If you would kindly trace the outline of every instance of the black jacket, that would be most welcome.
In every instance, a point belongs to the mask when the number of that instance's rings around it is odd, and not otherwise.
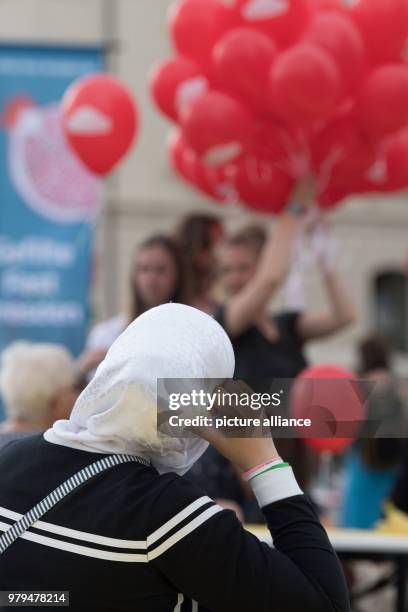
[[[347,593],[339,562],[307,498],[301,494],[266,506],[263,511],[273,537],[275,549],[270,548],[244,529],[233,512],[222,509],[187,480],[171,473],[160,476],[153,468],[133,463],[117,466],[96,477],[73,492],[0,556],[0,590],[70,591],[70,608],[73,612],[95,609],[99,611],[166,612],[202,611],[227,612],[347,612],[349,608]],[[99,459],[101,455],[47,443],[40,434],[8,444],[0,453],[0,531],[5,529],[66,479],[82,468]]]

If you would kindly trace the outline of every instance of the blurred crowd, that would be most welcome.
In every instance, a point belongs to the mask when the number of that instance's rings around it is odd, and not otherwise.
[[[235,377],[248,382],[256,391],[262,391],[265,382],[274,378],[295,378],[307,365],[305,343],[336,334],[353,324],[357,316],[346,282],[337,268],[336,241],[327,222],[314,213],[303,214],[294,206],[281,216],[270,232],[260,225],[245,226],[228,234],[219,218],[209,215],[191,215],[183,219],[172,235],[153,235],[139,245],[134,255],[129,275],[129,298],[127,310],[91,328],[83,354],[75,361],[62,346],[19,341],[9,346],[2,354],[0,374],[1,391],[6,411],[6,420],[0,426],[0,447],[14,438],[47,429],[53,422],[68,416],[79,394],[91,378],[112,344],[128,324],[148,309],[167,302],[178,302],[191,305],[215,317],[231,337],[236,357]],[[321,490],[325,472],[320,459],[299,439],[276,440],[279,453],[291,463],[301,487],[312,496],[324,520],[340,526],[367,529],[396,521],[408,530],[408,455],[406,443],[393,439],[366,439],[362,437],[341,457],[336,458],[331,468],[341,480],[341,499],[334,515],[325,506],[324,497],[313,492]],[[187,476],[225,507],[233,508],[243,521],[256,522],[262,519],[248,487],[230,464],[210,447]],[[392,368],[392,359],[384,339],[373,333],[356,347],[356,369],[361,379],[381,381],[384,391],[376,404],[382,419],[400,409],[406,399],[398,392]],[[326,291],[326,302],[316,311],[308,309],[305,298],[306,265],[310,258],[314,258]],[[333,478],[327,483],[329,490],[337,480]]]

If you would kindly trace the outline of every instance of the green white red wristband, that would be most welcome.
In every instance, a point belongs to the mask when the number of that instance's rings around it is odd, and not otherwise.
[[[250,474],[246,473],[245,479],[249,482],[260,507],[264,507],[270,504],[298,495],[303,495],[303,491],[300,489],[290,465],[280,460],[270,462],[260,467],[250,470]]]
[[[276,459],[268,461],[258,465],[244,472],[242,476],[244,480],[249,481],[261,474],[272,469],[276,469],[282,467],[286,467],[290,464],[285,463],[281,458]]]

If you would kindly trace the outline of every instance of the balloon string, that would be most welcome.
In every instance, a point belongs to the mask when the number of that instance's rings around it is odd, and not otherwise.
[[[344,157],[341,147],[337,147],[330,151],[330,152],[326,158],[322,163],[317,182],[318,183],[319,191],[323,191],[328,185],[332,176],[334,168],[339,161]]]

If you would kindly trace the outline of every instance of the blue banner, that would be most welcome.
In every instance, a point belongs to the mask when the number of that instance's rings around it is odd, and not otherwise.
[[[59,102],[68,85],[82,75],[99,71],[104,67],[102,50],[88,49],[0,47],[0,315],[0,351],[11,342],[21,339],[62,343],[76,356],[83,348],[88,320],[93,218],[98,205],[100,186],[96,178],[87,171],[68,148],[62,132],[59,111]]]

